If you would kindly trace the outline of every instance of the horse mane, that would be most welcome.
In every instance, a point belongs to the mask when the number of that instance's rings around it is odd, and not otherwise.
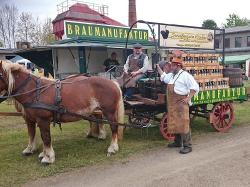
[[[13,90],[15,82],[15,80],[12,74],[12,71],[19,71],[27,73],[29,73],[29,71],[21,65],[17,63],[12,63],[11,61],[5,60],[6,61],[1,61],[2,63],[2,67],[6,74],[7,74],[8,82],[8,94],[11,94]]]

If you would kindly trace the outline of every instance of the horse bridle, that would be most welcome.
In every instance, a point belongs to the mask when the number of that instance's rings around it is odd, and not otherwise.
[[[9,92],[4,92],[6,93],[2,96],[0,96],[1,97],[3,98],[0,98],[0,103],[1,103],[7,99],[8,93]],[[3,80],[3,75],[4,74],[0,73],[0,80],[6,84],[4,78]],[[5,99],[5,97],[6,97],[6,98]]]
[[[41,89],[39,88],[34,89],[36,90],[30,90],[30,91],[18,94],[16,93],[19,91],[31,80],[32,80],[31,75],[30,73],[27,78],[14,90],[10,93],[6,92],[3,96],[0,96],[0,103],[7,99],[8,98],[12,97],[26,94],[32,92],[36,91],[37,89]],[[3,77],[3,73],[0,73],[0,80],[2,81],[6,84],[7,84],[5,79]],[[40,87],[42,88],[44,87]]]

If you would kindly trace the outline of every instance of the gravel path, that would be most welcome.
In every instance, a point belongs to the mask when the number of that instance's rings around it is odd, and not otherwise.
[[[214,187],[233,187],[250,186],[250,126],[241,126],[243,127],[231,129],[228,133],[212,133],[196,137],[193,141],[193,152],[186,155],[182,155],[178,153],[178,149],[171,149],[164,147],[132,156],[121,163],[106,164],[97,166],[87,167],[71,172],[61,174],[51,177],[28,183],[24,186],[41,187],[51,187],[75,187],[79,186],[108,187],[117,186],[121,187],[125,186],[134,187],[146,186],[150,187],[154,186],[175,187]]]

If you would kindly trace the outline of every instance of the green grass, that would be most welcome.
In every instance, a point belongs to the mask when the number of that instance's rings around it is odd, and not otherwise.
[[[120,151],[115,155],[111,157],[106,157],[106,151],[110,142],[110,131],[108,126],[106,126],[108,132],[109,132],[107,140],[101,141],[92,138],[90,139],[84,138],[88,129],[88,122],[82,122],[63,124],[61,132],[58,127],[52,127],[52,135],[53,145],[56,155],[56,163],[49,166],[45,166],[41,165],[37,158],[42,149],[40,147],[39,152],[29,157],[25,157],[21,155],[22,150],[27,146],[28,137],[26,127],[22,118],[20,117],[0,117],[0,186],[19,186],[28,181],[37,179],[43,177],[54,175],[58,173],[69,171],[81,167],[108,162],[111,162],[124,159],[133,154],[158,147],[164,147],[167,143],[160,134],[158,127],[148,129],[148,136],[146,129],[142,130],[138,129],[126,129],[124,136],[124,140],[120,143]],[[236,119],[233,125],[238,126],[242,124],[247,124],[250,120],[250,116],[247,110],[250,106],[250,102],[245,102],[243,103],[235,103],[236,115]],[[194,138],[205,133],[213,133],[215,132],[206,119],[196,118],[192,125],[192,133]],[[15,111],[10,106],[5,103],[0,105],[0,111]]]
[[[250,80],[244,80],[243,82],[245,87],[250,87]]]

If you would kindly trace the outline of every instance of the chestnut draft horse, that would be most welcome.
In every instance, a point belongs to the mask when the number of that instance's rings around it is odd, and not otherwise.
[[[24,107],[24,118],[27,125],[29,137],[29,142],[28,147],[24,150],[34,152],[35,146],[35,136],[36,124],[39,127],[43,144],[43,150],[38,156],[42,163],[47,164],[53,163],[55,160],[55,154],[52,145],[50,131],[50,123],[55,119],[60,122],[71,122],[81,120],[83,116],[90,116],[96,109],[100,109],[107,120],[111,122],[112,139],[107,151],[107,156],[115,153],[119,150],[118,143],[118,136],[122,136],[123,128],[124,127],[115,125],[114,123],[124,123],[124,108],[122,94],[118,84],[110,80],[99,77],[90,77],[88,78],[80,76],[70,77],[70,79],[62,80],[58,85],[58,81],[45,78],[40,78],[29,73],[25,68],[18,64],[14,64],[7,61],[0,61],[0,92],[4,90]],[[55,111],[49,109],[54,108],[59,94],[60,96],[60,107],[64,112],[58,113],[55,116]],[[58,89],[56,89],[60,84],[60,92],[58,95]]]

